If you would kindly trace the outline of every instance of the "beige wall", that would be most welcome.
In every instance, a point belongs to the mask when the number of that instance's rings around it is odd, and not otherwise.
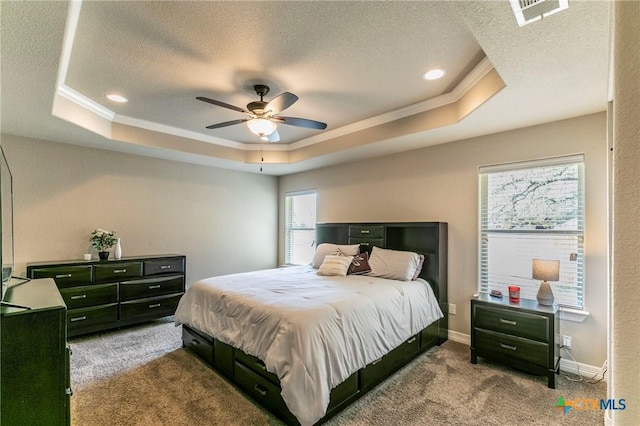
[[[24,274],[26,262],[81,258],[90,249],[89,234],[95,228],[114,230],[122,238],[123,256],[175,253],[187,255],[187,284],[212,275],[275,267],[277,258],[277,177],[244,173],[45,141],[2,135],[1,142],[13,174],[14,194],[15,258],[18,274]]]
[[[444,221],[449,223],[449,302],[457,305],[457,315],[450,317],[450,330],[468,335],[470,320],[470,298],[478,289],[478,166],[578,153],[585,153],[586,208],[585,261],[586,310],[592,314],[582,323],[562,321],[562,333],[573,336],[573,355],[578,362],[600,367],[606,358],[607,336],[607,252],[606,117],[604,112],[578,118],[445,144],[375,159],[347,164],[281,177],[280,182],[280,205],[284,206],[284,193],[315,188],[318,192],[318,222]],[[280,262],[283,255],[281,242]]]
[[[609,397],[616,400],[625,399],[627,410],[608,412],[607,423],[619,425],[640,425],[640,362],[638,358],[640,347],[640,149],[640,32],[640,2],[619,1],[615,3],[614,46],[613,153],[613,239],[611,302],[610,322],[611,326],[610,351],[610,364],[611,372],[608,390]]]

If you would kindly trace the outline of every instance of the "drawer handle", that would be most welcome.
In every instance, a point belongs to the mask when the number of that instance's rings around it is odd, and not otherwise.
[[[515,326],[517,324],[516,321],[507,320],[502,318],[500,318],[500,322],[506,324],[513,325]]]
[[[191,344],[197,346],[201,343],[198,340],[194,339],[193,338]]]
[[[71,300],[84,299],[87,297],[86,294],[82,294],[84,295],[79,295],[71,296]]]
[[[371,232],[368,230],[361,230],[360,233],[363,234],[368,234]]]
[[[406,342],[409,344],[410,344],[416,341],[416,337],[413,337]]]
[[[516,351],[517,349],[517,347],[515,346],[508,345],[501,343],[500,342],[500,346],[504,349],[513,350],[511,351]]]
[[[156,308],[162,306],[160,305],[162,304],[159,303],[155,304],[149,305],[150,310],[152,308]]]
[[[69,396],[72,396],[73,394],[73,392],[71,388],[67,387],[65,390],[65,394]]]
[[[117,269],[112,271],[114,272],[112,273],[126,273],[127,271],[127,269]]]
[[[261,384],[258,384],[254,385],[254,390],[255,390],[263,396],[266,396],[267,394],[267,389],[260,385]]]
[[[368,246],[371,244],[368,242],[361,242],[360,244],[364,246]]]
[[[151,285],[147,288],[152,289],[156,289],[161,288],[161,285]]]
[[[85,316],[82,316],[80,317],[71,318],[70,320],[72,322],[86,320],[87,317]]]
[[[266,371],[266,367],[264,363],[262,361],[258,360],[254,362],[256,363],[255,364],[262,370]]]
[[[72,274],[68,273],[70,274],[61,274],[55,275],[55,278],[71,278],[72,276]]]
[[[160,266],[160,269],[170,269],[171,267],[171,265],[164,265]]]
[[[380,361],[381,363],[382,358],[381,358],[379,359],[378,359],[372,362],[371,365],[375,365],[379,363]]]

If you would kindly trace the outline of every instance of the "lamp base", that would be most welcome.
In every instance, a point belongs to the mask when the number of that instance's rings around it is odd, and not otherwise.
[[[540,305],[550,306],[553,305],[554,299],[552,289],[550,285],[547,281],[543,281],[540,286],[537,295],[537,300]]]

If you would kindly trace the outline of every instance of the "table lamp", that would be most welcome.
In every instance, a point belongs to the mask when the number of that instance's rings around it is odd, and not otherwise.
[[[553,304],[554,298],[551,286],[550,286],[549,281],[559,281],[559,272],[560,260],[551,260],[535,259],[534,257],[532,264],[532,279],[542,280],[537,295],[537,300],[540,305],[550,306]]]

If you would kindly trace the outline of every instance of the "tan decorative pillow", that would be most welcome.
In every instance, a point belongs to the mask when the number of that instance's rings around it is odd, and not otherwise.
[[[353,259],[353,256],[334,255],[328,255],[324,257],[324,261],[320,267],[317,272],[318,275],[333,276],[346,276],[350,265]]]
[[[412,280],[420,262],[420,258],[418,254],[413,252],[384,249],[374,246],[369,261],[371,272],[367,275],[403,281],[408,281]]]

